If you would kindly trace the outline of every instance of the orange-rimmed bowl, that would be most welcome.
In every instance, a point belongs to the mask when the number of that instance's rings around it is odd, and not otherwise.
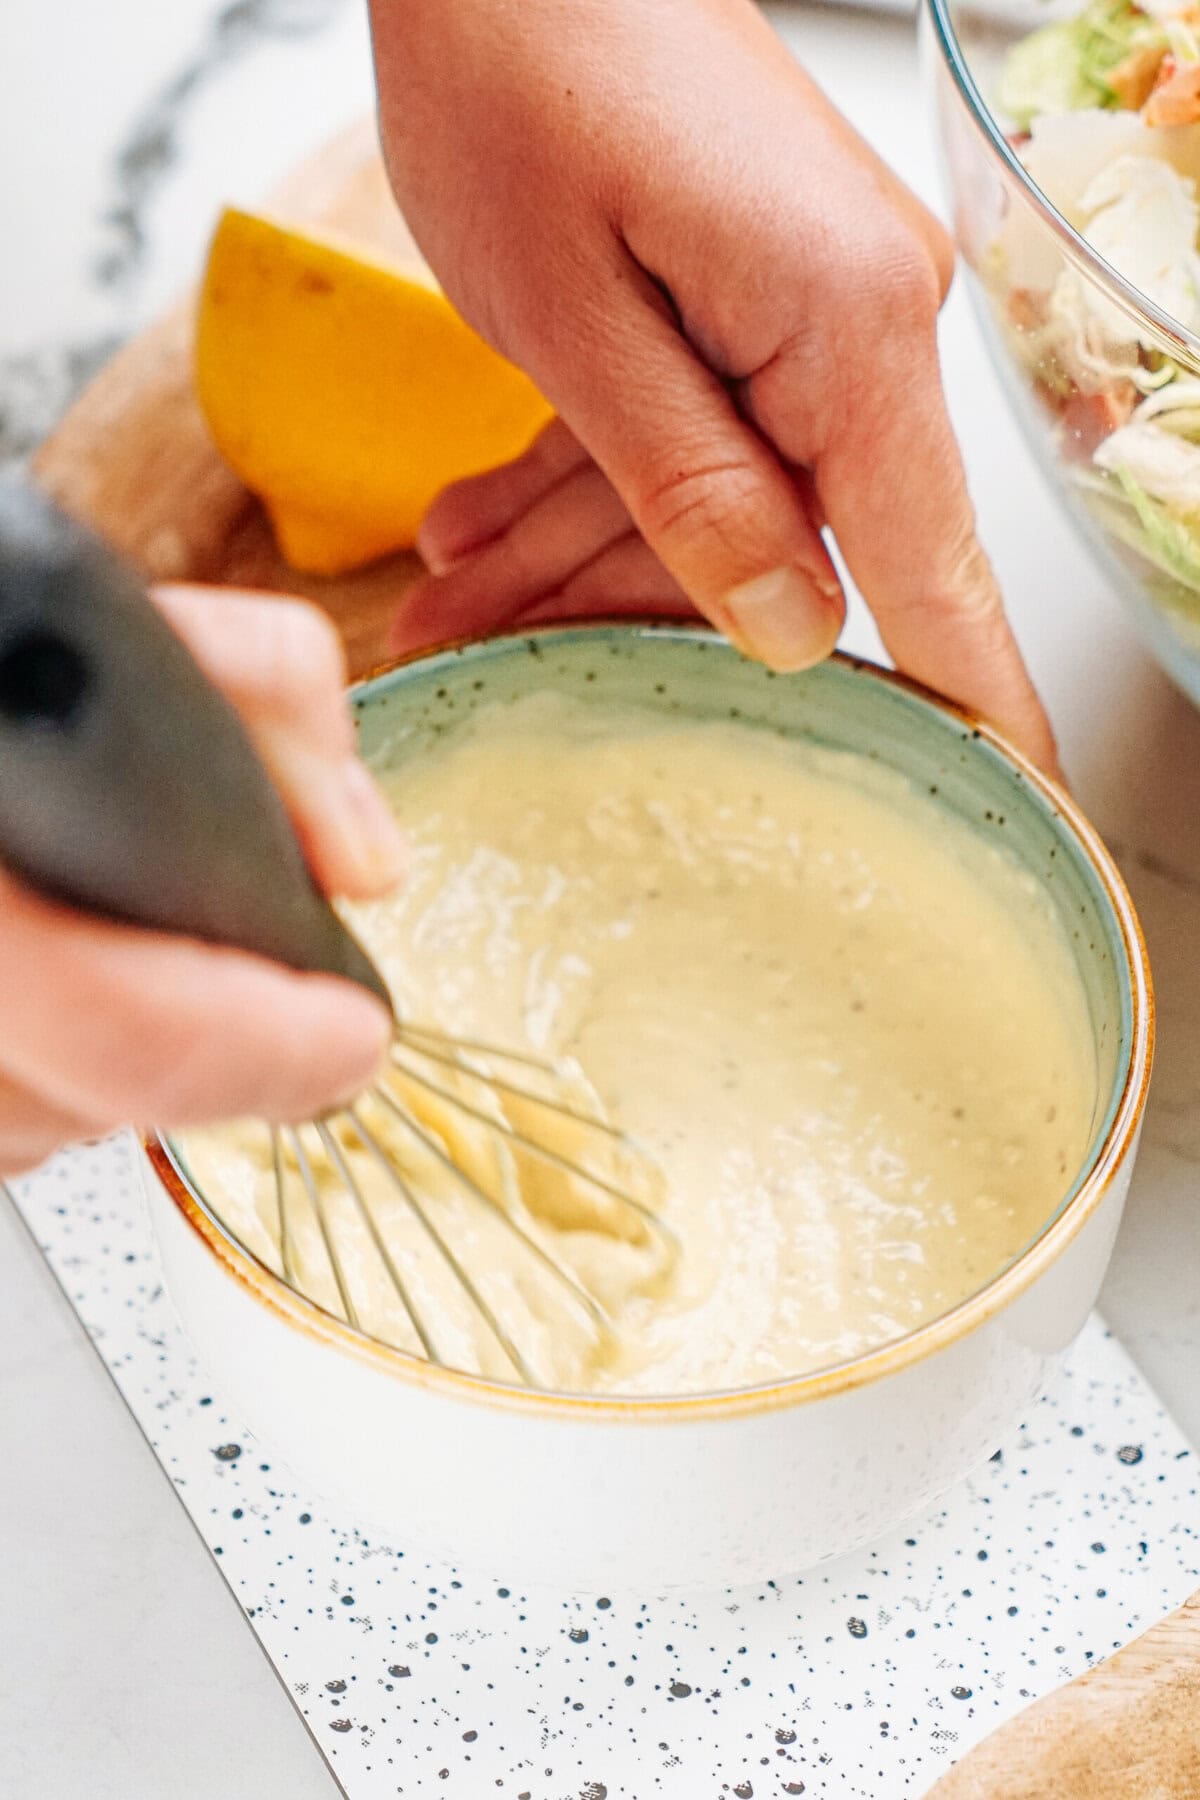
[[[289,1289],[220,1224],[220,1196],[202,1194],[168,1138],[148,1146],[148,1195],[170,1290],[193,1344],[236,1410],[314,1492],[402,1546],[509,1578],[588,1591],[734,1585],[797,1570],[864,1544],[932,1501],[989,1456],[1037,1395],[1091,1310],[1109,1258],[1133,1165],[1151,1063],[1152,999],[1145,951],[1131,903],[1108,853],[1069,800],[986,728],[899,678],[841,657],[802,676],[774,677],[704,629],[630,623],[550,629],[431,655],[382,672],[354,694],[364,752],[378,767],[403,764],[477,706],[542,687],[699,718],[737,716],[764,729],[865,755],[894,767],[981,833],[995,835],[1051,895],[1068,931],[1087,996],[1097,1080],[1092,1136],[1085,1158],[1033,1240],[985,1285],[940,1319],[848,1363],[771,1385],[682,1397],[621,1398],[548,1394],[447,1370],[373,1340]]]

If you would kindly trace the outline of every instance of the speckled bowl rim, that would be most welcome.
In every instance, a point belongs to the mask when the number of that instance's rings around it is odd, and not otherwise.
[[[695,1421],[773,1411],[835,1397],[901,1372],[961,1340],[1014,1302],[1052,1265],[1092,1217],[1137,1139],[1150,1081],[1155,1030],[1153,989],[1145,941],[1131,898],[1107,848],[1070,796],[988,724],[920,684],[866,660],[838,653],[833,660],[857,676],[889,685],[962,726],[1001,757],[1045,804],[1091,867],[1118,924],[1124,956],[1123,977],[1131,1004],[1128,1048],[1113,1079],[1120,1092],[1107,1130],[1076,1192],[1021,1253],[987,1284],[926,1325],[855,1358],[810,1373],[764,1384],[674,1396],[625,1396],[561,1393],[509,1383],[438,1365],[362,1333],[293,1291],[226,1231],[176,1159],[163,1132],[144,1139],[145,1153],[169,1200],[215,1262],[249,1297],[315,1343],[325,1345],[403,1383],[451,1398],[536,1416],[603,1422]],[[379,679],[446,655],[523,646],[589,630],[727,644],[710,628],[669,618],[631,615],[554,624],[485,639],[465,639],[401,656],[372,668],[351,690],[352,696]]]

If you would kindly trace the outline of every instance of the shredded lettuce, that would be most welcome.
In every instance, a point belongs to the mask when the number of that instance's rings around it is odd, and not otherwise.
[[[1096,449],[1093,459],[1097,466],[1116,475],[1127,475],[1152,499],[1179,514],[1200,519],[1200,449],[1184,432],[1166,429],[1166,418],[1145,418],[1145,402],[1127,422],[1106,436]]]
[[[1070,112],[1105,105],[1105,89],[1087,76],[1080,53],[1077,21],[1057,21],[1041,27],[1015,45],[1006,58],[999,86],[999,104],[1021,129],[1026,129],[1039,114]]]
[[[1144,537],[1140,549],[1154,562],[1191,590],[1200,592],[1200,531],[1152,498],[1125,467],[1121,465],[1114,472],[1139,521]]]
[[[1019,151],[1031,178],[1108,263],[1185,327],[1200,332],[1200,127],[1155,128],[1130,108],[1137,95],[1136,74],[1153,73],[1159,52],[1169,51],[1178,65],[1200,62],[1200,16],[1179,0],[1088,0],[1077,17],[1046,24],[1017,43],[1006,58],[997,102],[1028,136]],[[1069,473],[1079,499],[1118,553],[1132,553],[1139,583],[1153,605],[1186,622],[1200,651],[1200,374],[1176,360],[1162,334],[1116,303],[1015,208],[1003,220],[979,268],[1015,357],[1035,375],[1043,397],[1111,396],[1114,425],[1084,463],[1073,462]]]
[[[1075,20],[1050,22],[1019,41],[1008,53],[1002,72],[998,97],[1002,109],[1024,130],[1038,115],[1117,106],[1117,98],[1105,78],[1135,50],[1148,46],[1167,47],[1168,36],[1163,24],[1126,0],[1093,0]]]

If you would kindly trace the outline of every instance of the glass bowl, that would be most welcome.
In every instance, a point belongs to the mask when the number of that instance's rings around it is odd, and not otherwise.
[[[1130,610],[1146,644],[1176,683],[1200,705],[1200,447],[1161,442],[1175,432],[1145,432],[1179,382],[1200,381],[1200,336],[1178,315],[1190,312],[1200,326],[1196,295],[1155,266],[1151,239],[1112,210],[1113,203],[1143,209],[1178,206],[1190,175],[1200,174],[1200,125],[1152,134],[1134,111],[1095,110],[1069,133],[1028,140],[1022,119],[1005,113],[1005,64],[1010,49],[1036,29],[1079,18],[1083,0],[993,0],[983,9],[960,0],[927,0],[922,22],[924,60],[937,114],[942,162],[967,282],[994,362],[1024,434],[1060,500]],[[1141,156],[1152,139],[1164,164],[1186,179],[1126,185],[1124,193],[1104,193],[1104,177],[1118,156]],[[1124,273],[1095,247],[1117,242]],[[1131,237],[1140,252],[1136,271],[1124,249]],[[1134,272],[1157,297],[1134,284]]]

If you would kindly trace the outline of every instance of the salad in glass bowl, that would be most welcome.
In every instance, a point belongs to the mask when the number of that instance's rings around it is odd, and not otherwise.
[[[1200,704],[1200,8],[1152,0],[1073,0],[1067,5],[994,0],[986,13],[953,0],[928,0],[938,108],[959,238],[989,340],[1023,422],[1064,498],[1130,601],[1153,648],[1176,679]]]

